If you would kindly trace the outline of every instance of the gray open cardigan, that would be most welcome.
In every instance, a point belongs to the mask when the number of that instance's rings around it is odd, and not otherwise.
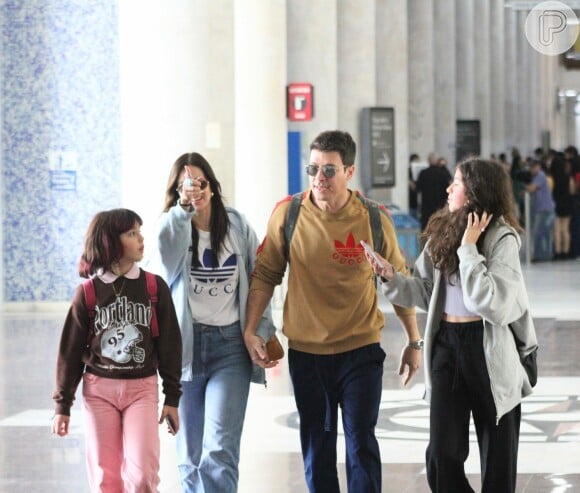
[[[483,346],[496,412],[496,421],[521,402],[522,398],[531,393],[535,378],[531,381],[525,366],[533,366],[532,373],[535,369],[535,357],[538,346],[519,258],[520,238],[515,230],[500,220],[490,225],[483,241],[483,253],[479,253],[476,245],[463,245],[458,248],[459,270],[462,286],[464,304],[468,310],[481,316],[484,324],[484,335]],[[425,330],[424,367],[426,389],[425,398],[429,403],[431,392],[431,363],[433,344],[438,331],[444,308],[444,297],[441,272],[433,266],[427,244],[416,261],[411,276],[407,277],[399,273],[390,281],[381,283],[382,293],[393,303],[404,306],[415,306],[428,312]]]

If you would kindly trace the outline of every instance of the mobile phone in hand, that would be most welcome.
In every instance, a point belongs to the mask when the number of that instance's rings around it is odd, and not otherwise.
[[[381,260],[376,253],[370,246],[370,245],[363,240],[361,240],[360,243],[361,245],[368,254],[380,265],[382,265],[382,261]]]
[[[169,429],[170,433],[174,435],[176,434],[176,429],[174,423],[172,419],[169,415],[165,415],[165,420]]]

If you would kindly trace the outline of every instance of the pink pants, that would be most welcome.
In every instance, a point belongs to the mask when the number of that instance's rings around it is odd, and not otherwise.
[[[85,373],[83,377],[83,403],[85,427],[86,459],[91,492],[108,493],[145,493],[158,492],[160,446],[158,424],[158,396],[157,375],[139,379],[109,379]]]

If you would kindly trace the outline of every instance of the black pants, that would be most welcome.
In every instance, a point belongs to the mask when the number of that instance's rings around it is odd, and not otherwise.
[[[473,415],[481,459],[482,493],[514,493],[516,489],[517,459],[521,410],[519,405],[501,418],[497,424],[495,406],[491,392],[490,382],[483,351],[483,322],[451,323],[442,321],[433,349],[432,366],[432,390],[430,414],[430,441],[426,453],[427,475],[431,491],[439,493],[473,493],[465,474],[464,463],[469,453],[469,433],[470,415]]]

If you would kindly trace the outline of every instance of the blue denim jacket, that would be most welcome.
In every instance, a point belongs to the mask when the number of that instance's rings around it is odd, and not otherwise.
[[[193,341],[193,323],[195,318],[191,311],[188,300],[189,271],[192,259],[191,245],[192,217],[195,211],[186,211],[180,205],[175,205],[162,215],[158,225],[156,250],[147,263],[147,269],[162,276],[170,288],[182,334],[183,346],[182,371],[182,381],[192,381]],[[238,292],[240,313],[239,317],[242,335],[245,329],[246,303],[249,292],[250,277],[253,270],[258,242],[256,233],[243,216],[233,208],[228,207],[227,210],[230,221],[230,234],[239,269],[239,281]],[[271,314],[271,308],[267,307],[256,333],[266,341],[276,331]],[[255,383],[265,383],[265,370],[257,365],[253,365],[251,381]]]

